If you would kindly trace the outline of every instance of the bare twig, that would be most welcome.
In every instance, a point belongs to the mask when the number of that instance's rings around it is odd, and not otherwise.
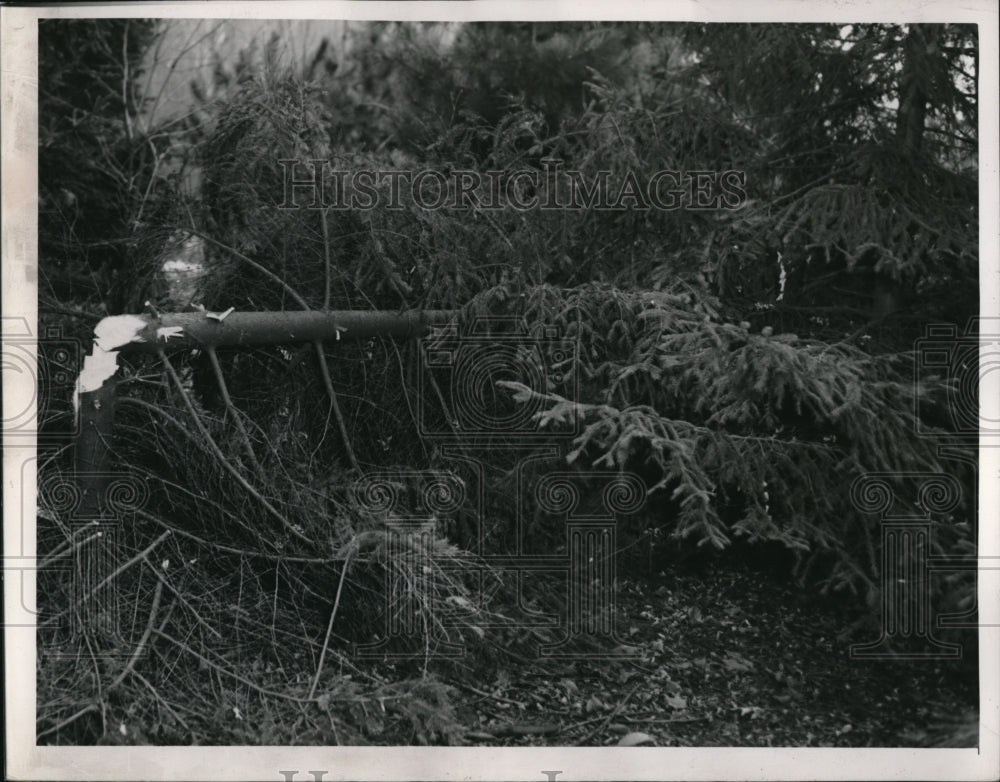
[[[92,703],[84,707],[69,717],[52,727],[41,732],[36,735],[36,743],[44,737],[58,732],[71,724],[86,714],[99,709],[97,704]]]
[[[710,716],[700,716],[702,717],[679,718],[648,718],[622,717],[626,722],[638,724],[681,724],[701,722],[712,719]]]
[[[109,686],[109,690],[118,686],[133,669],[145,650],[149,638],[153,630],[153,626],[160,604],[164,583],[162,579],[157,583],[146,627],[127,664]]]
[[[241,438],[249,460],[254,469],[259,475],[263,475],[263,469],[256,456],[251,440],[243,422],[242,417],[232,400],[214,347],[208,346],[206,351],[210,361],[221,396],[228,412],[233,419]]]
[[[37,565],[39,570],[47,568],[54,562],[72,554],[88,543],[100,538],[100,534],[96,533],[85,538],[78,540],[74,543],[68,544],[63,548],[56,551],[49,555]],[[73,535],[88,531],[87,527],[83,527]]]
[[[562,732],[563,726],[554,723],[550,723],[535,725],[517,723],[500,726],[492,730],[495,736],[549,735]]]
[[[219,22],[198,38],[194,39],[195,34],[201,29],[202,22],[198,21],[196,25],[192,28],[189,36],[182,45],[176,48],[176,43],[171,43],[171,51],[176,51],[174,58],[167,68],[166,74],[162,80],[151,108],[147,113],[147,133],[153,122],[166,89],[172,82],[172,78],[179,64],[186,54],[200,45],[207,39],[213,36],[221,28],[223,23]],[[152,78],[160,63],[160,51],[165,35],[159,35],[153,65],[148,70],[147,80],[142,94],[148,96],[151,91]],[[186,20],[177,20],[171,25],[182,23]]]
[[[130,142],[134,139],[134,132],[132,120],[129,111],[129,103],[128,86],[130,79],[130,74],[128,52],[128,42],[129,22],[126,21],[123,29],[122,48],[122,73],[121,96],[123,107],[123,112],[127,136]]]
[[[459,686],[470,691],[492,700],[504,702],[517,706],[521,708],[525,708],[525,704],[522,702],[510,699],[503,696],[493,694],[477,688],[466,683],[460,683]]]
[[[183,226],[179,229],[201,238],[226,251],[263,274],[269,279],[281,286],[303,310],[312,310],[307,301],[293,288],[279,276],[234,248],[219,241],[198,230],[188,226]]]
[[[104,698],[102,683],[101,668],[97,661],[93,645],[90,638],[90,634],[83,625],[79,612],[78,606],[74,606],[74,612],[80,625],[83,629],[82,636],[88,651],[92,665],[94,669],[94,682],[97,693],[97,703],[101,715],[102,727],[102,737],[106,731],[106,715],[107,705]]]
[[[159,587],[166,586],[184,607],[188,609],[199,624],[205,628],[217,638],[221,640],[223,636],[219,631],[207,623],[184,597],[166,578],[163,573],[158,570],[147,560],[147,563],[156,575],[159,581]]]
[[[312,543],[309,537],[297,528],[244,478],[240,471],[234,467],[214,440],[202,422],[179,378],[162,347],[158,351],[158,356],[166,368],[170,377],[181,397],[201,435],[221,465],[267,510],[290,532],[299,539],[307,543]]]
[[[321,675],[326,655],[333,626],[338,610],[344,583],[353,550],[353,548],[347,555],[344,561],[336,593],[334,602],[324,640],[315,676],[309,691],[309,698],[313,698]]]
[[[153,632],[204,663],[214,670],[238,681],[248,687],[264,695],[299,703],[313,703],[316,699],[299,697],[261,687],[253,682],[223,667],[196,651],[186,644],[156,628]]]
[[[326,564],[341,561],[336,557],[310,557],[288,556],[237,548],[213,541],[207,540],[181,528],[174,526],[163,519],[138,508],[135,512],[139,515],[183,537],[190,539],[206,547],[244,557],[270,560],[284,562]]]
[[[104,586],[133,565],[141,561],[164,540],[172,534],[171,530],[167,530],[136,555],[117,568],[87,593],[74,601],[74,606],[81,604],[91,597]],[[71,608],[67,608],[37,626],[45,628],[63,617]]]
[[[583,746],[592,738],[607,727],[615,716],[621,711],[636,691],[640,688],[641,684],[637,684],[632,688],[599,725],[577,742],[575,746]]]
[[[403,281],[392,267],[381,241],[375,232],[374,227],[369,224],[370,233],[375,249],[374,255],[383,273],[393,289],[400,298],[404,307],[408,306],[408,298],[413,292],[411,287]]]
[[[133,669],[130,674],[140,681],[151,693],[158,703],[164,707],[176,721],[186,729],[189,733],[193,732],[188,724],[166,701],[146,678]]]
[[[326,208],[321,213],[321,221],[324,246],[325,275],[324,282],[324,294],[323,307],[324,311],[329,311],[331,294],[331,276],[332,272],[331,263],[331,257],[329,237],[329,229]]]
[[[153,187],[157,179],[157,174],[159,170],[161,157],[157,151],[152,139],[147,137],[146,141],[152,152],[153,158],[153,169],[149,177],[145,191],[139,205],[138,211],[133,221],[134,225],[138,225],[142,219],[143,213]]]
[[[123,397],[118,403],[141,407],[168,421],[184,436],[204,452],[215,457],[215,451],[186,427],[182,422],[159,407],[136,397]],[[159,478],[179,492],[185,493],[200,503],[212,505],[223,516],[227,516],[249,531],[253,531],[251,527],[228,509],[202,495],[195,494],[184,486]],[[209,545],[217,545],[200,539],[168,525],[162,525]],[[249,552],[231,549],[235,553],[251,554]],[[277,547],[276,541],[269,541],[271,545]]]
[[[354,452],[338,400],[332,381],[322,342],[317,340],[314,344],[324,385],[330,401],[331,408],[339,429],[346,454],[351,465],[354,470],[360,472],[360,467]]]
[[[191,227],[185,227],[182,229],[207,241],[225,250],[257,270],[282,287],[303,310],[312,310],[308,302],[279,276],[237,250]],[[316,343],[316,349],[319,359],[324,382],[343,441],[348,458],[353,468],[357,470],[359,466],[348,436],[345,423],[330,378],[329,371],[321,343]],[[331,272],[326,223],[324,214],[324,235],[327,247],[327,279],[324,309],[328,308],[329,298],[329,276]]]

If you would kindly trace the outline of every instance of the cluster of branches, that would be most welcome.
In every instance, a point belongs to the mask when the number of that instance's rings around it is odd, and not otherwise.
[[[579,416],[586,425],[565,456],[573,464],[633,470],[645,476],[653,497],[645,522],[677,539],[721,548],[741,539],[775,541],[799,553],[800,575],[815,564],[824,585],[877,593],[877,527],[849,505],[849,485],[863,471],[954,471],[917,432],[918,398],[909,351],[922,326],[899,303],[960,320],[974,313],[976,260],[975,31],[960,27],[831,26],[501,25],[459,27],[373,24],[356,33],[350,68],[320,68],[328,48],[307,59],[309,80],[280,63],[277,42],[247,54],[232,78],[217,68],[214,89],[194,91],[198,121],[151,121],[140,75],[153,27],[134,23],[46,22],[40,37],[47,90],[40,101],[43,307],[49,316],[137,310],[146,301],[171,309],[460,309],[462,324],[486,315],[516,316],[534,333],[549,325],[579,346],[574,366],[542,366],[536,378],[571,373],[575,390],[511,378],[490,404],[540,403],[537,425],[556,428]],[[370,632],[387,562],[378,519],[360,513],[347,499],[352,482],[370,467],[445,468],[418,425],[419,405],[445,426],[449,414],[420,388],[416,347],[371,342],[134,360],[121,375],[118,468],[148,477],[153,490],[144,549],[164,531],[187,540],[181,556],[208,562],[205,577],[222,596],[233,594],[233,563],[258,554],[275,563],[275,580],[250,589],[260,604],[286,590],[288,613],[270,627],[307,637],[317,682],[330,635],[300,629],[332,606],[320,585],[348,578],[358,639]],[[746,170],[750,202],[740,211],[426,209],[406,196],[399,208],[346,211],[285,207],[285,159],[324,160],[341,169],[531,170],[543,181],[548,158],[591,178],[602,171],[629,172],[646,181],[657,171]],[[161,270],[180,246],[199,269],[198,284],[176,299]],[[438,616],[467,586],[444,572],[423,616]],[[971,528],[936,518],[936,545],[969,548]],[[59,58],[69,39],[83,84],[71,81]],[[885,284],[896,304],[885,309],[870,297],[873,280]],[[207,599],[187,619],[234,615]],[[435,544],[444,562],[465,557],[440,533]],[[480,616],[472,613],[459,631],[475,640]],[[148,580],[140,592],[155,603],[162,591]],[[932,398],[939,409],[949,389],[939,382]]]

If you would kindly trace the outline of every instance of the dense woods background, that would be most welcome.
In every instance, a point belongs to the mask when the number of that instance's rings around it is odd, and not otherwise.
[[[784,622],[762,606],[785,607],[846,665],[847,645],[878,638],[883,592],[879,521],[850,490],[859,476],[882,473],[898,514],[927,518],[935,556],[975,555],[975,385],[969,321],[978,314],[977,32],[962,25],[690,25],[656,23],[346,24],[317,41],[276,29],[226,49],[225,24],[113,20],[45,20],[39,31],[39,308],[42,321],[85,346],[104,315],[191,309],[455,309],[463,326],[485,317],[516,317],[537,340],[553,327],[579,349],[568,365],[542,350],[541,384],[508,373],[486,378],[480,403],[496,416],[532,405],[535,428],[552,434],[548,469],[631,471],[644,479],[647,502],[617,524],[623,604],[655,602],[669,635],[630,635],[651,673],[673,663],[709,673],[712,651],[684,649],[702,630],[675,626],[734,572],[756,584],[761,651]],[[480,446],[481,474],[425,434],[454,428],[444,374],[421,373],[419,346],[371,340],[314,350],[293,346],[122,360],[115,434],[115,470],[144,486],[143,505],[115,535],[119,658],[94,654],[108,640],[88,631],[64,637],[43,624],[39,676],[39,736],[59,743],[467,743],[517,740],[463,711],[458,692],[470,686],[487,700],[532,666],[563,682],[583,673],[545,668],[533,651],[559,635],[552,627],[528,625],[525,596],[505,572],[489,570],[487,590],[461,574],[483,554],[516,548],[508,436],[495,431]],[[398,209],[284,209],[284,160],[328,160],[337,170],[538,171],[551,159],[589,179],[609,170],[613,193],[630,171],[642,183],[660,171],[745,171],[746,202],[738,209],[424,209],[410,198]],[[434,545],[435,588],[421,597],[421,616],[438,637],[467,644],[466,658],[360,661],[350,652],[383,632],[386,571],[420,580],[386,543],[383,521],[357,499],[365,475],[393,470],[405,505],[414,475],[456,475],[485,494],[485,514],[466,503],[440,519]],[[663,698],[694,716],[662,741],[681,744],[923,744],[954,740],[948,721],[975,708],[975,632],[935,629],[936,636],[964,644],[961,661],[926,663],[920,685],[946,694],[948,714],[913,715],[923,729],[857,703],[844,731],[843,694],[820,696],[829,725],[803,728],[801,696],[772,721],[739,731],[676,670]],[[54,486],[71,470],[70,448],[53,448],[39,468],[39,549],[56,564],[81,546]],[[767,669],[749,635],[735,664],[721,664],[721,679],[768,673],[741,695],[827,685],[803,670]],[[572,726],[624,706],[626,676],[576,704],[582,720],[552,719],[570,732],[551,743],[607,743],[609,734]],[[936,612],[975,616],[975,574],[959,570],[921,583]],[[529,551],[541,555],[565,545],[564,523],[531,506]],[[57,438],[73,429],[72,388],[46,386],[46,432]],[[928,367],[919,349],[929,324],[954,324],[950,364]],[[898,676],[916,675],[900,662],[850,671],[899,700]],[[539,574],[525,587],[531,610],[559,613],[557,590]],[[956,501],[934,506],[913,482],[918,474],[944,474]],[[54,615],[70,602],[71,577],[53,567],[46,598]],[[196,46],[206,66],[185,72],[181,56]],[[824,653],[788,641],[803,661]],[[741,701],[736,717],[757,716],[760,706]],[[559,692],[571,714],[574,692]]]

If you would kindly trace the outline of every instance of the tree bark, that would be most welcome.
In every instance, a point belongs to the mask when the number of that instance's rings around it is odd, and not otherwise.
[[[159,348],[244,347],[337,340],[352,341],[376,337],[386,337],[403,340],[419,336],[431,325],[448,323],[454,316],[454,312],[445,310],[395,312],[382,311],[353,311],[233,312],[227,315],[200,312],[137,316],[147,323],[138,333],[135,339],[119,348],[122,352],[139,352],[156,353]]]
[[[938,31],[935,25],[913,24],[910,28],[904,43],[904,57],[900,81],[899,106],[897,112],[897,135],[908,155],[915,156],[921,151],[926,121],[927,103],[933,88],[934,75],[936,70],[934,60],[938,53]]]
[[[936,68],[935,58],[939,56],[937,25],[911,24],[904,42],[904,53],[899,85],[898,106],[896,120],[896,135],[910,165],[918,166],[925,133],[928,102],[933,91]],[[902,307],[903,291],[898,275],[876,274],[872,315],[876,319],[882,319],[898,311]]]

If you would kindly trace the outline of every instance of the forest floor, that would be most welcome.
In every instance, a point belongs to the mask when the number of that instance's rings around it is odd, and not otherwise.
[[[531,630],[514,624],[466,659],[435,662],[426,670],[424,661],[351,660],[333,650],[321,697],[305,699],[310,682],[300,674],[290,683],[279,669],[230,650],[211,661],[183,644],[159,642],[143,670],[151,677],[161,670],[155,685],[143,676],[127,689],[108,689],[100,709],[66,701],[64,680],[78,668],[76,661],[48,662],[39,670],[40,703],[54,702],[60,715],[75,712],[58,731],[47,726],[57,718],[45,718],[46,743],[73,744],[247,745],[439,745],[493,747],[569,746],[746,747],[876,747],[977,746],[978,700],[973,632],[949,640],[966,642],[963,660],[850,659],[850,644],[878,640],[877,625],[846,633],[856,618],[839,599],[823,599],[746,568],[716,567],[703,572],[620,578],[616,601],[619,660],[588,656],[542,661],[525,649],[533,643]],[[223,662],[232,663],[229,672],[220,677]],[[292,658],[307,662],[303,648]]]
[[[707,574],[661,576],[658,583],[626,581],[618,592],[618,633],[637,654],[631,661],[578,661],[533,673],[530,665],[502,672],[492,683],[456,684],[468,697],[459,713],[468,730],[463,739],[471,746],[662,746],[827,747],[976,746],[978,735],[978,701],[973,660],[851,660],[850,644],[878,640],[877,626],[845,638],[851,619],[843,609],[817,607],[815,599],[758,573],[721,570]],[[388,739],[406,742],[406,735],[397,735]]]

